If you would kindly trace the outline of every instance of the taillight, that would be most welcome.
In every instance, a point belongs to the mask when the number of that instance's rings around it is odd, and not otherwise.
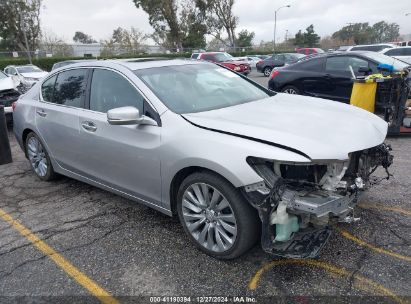
[[[276,70],[273,70],[271,74],[270,79],[272,79],[278,75],[280,73]]]
[[[263,62],[263,60],[261,60],[256,63],[258,64],[262,64]]]
[[[12,103],[12,110],[14,111],[17,105],[17,101],[16,101]]]

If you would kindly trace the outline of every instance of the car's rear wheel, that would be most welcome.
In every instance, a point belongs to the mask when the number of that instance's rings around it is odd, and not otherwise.
[[[260,233],[260,222],[256,210],[247,202],[239,191],[223,178],[215,174],[207,172],[199,172],[188,176],[182,183],[179,189],[177,197],[177,206],[179,218],[183,226],[185,231],[191,240],[202,251],[211,256],[222,259],[232,259],[241,255],[251,248],[259,239]]]
[[[48,181],[53,180],[56,176],[54,171],[48,154],[44,146],[39,138],[35,133],[32,132],[27,135],[26,141],[26,152],[32,168],[37,177],[44,181]]]
[[[265,67],[263,71],[264,75],[264,76],[269,77],[271,75],[272,69],[271,67]]]
[[[294,86],[288,85],[289,86],[285,86],[281,91],[281,92],[289,94],[297,95],[301,93],[300,92],[298,88]]]

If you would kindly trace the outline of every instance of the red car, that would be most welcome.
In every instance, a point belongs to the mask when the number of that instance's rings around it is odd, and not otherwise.
[[[324,50],[323,50],[319,48],[298,48],[297,47],[296,52],[301,54],[308,55],[316,54],[325,53]]]
[[[203,60],[212,62],[220,64],[234,71],[242,74],[247,76],[251,71],[251,66],[247,63],[242,61],[238,61],[234,60],[234,57],[227,53],[223,52],[206,52],[204,53],[193,53],[191,57],[191,59]]]

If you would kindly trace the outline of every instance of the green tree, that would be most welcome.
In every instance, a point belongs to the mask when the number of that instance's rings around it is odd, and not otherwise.
[[[237,46],[240,47],[248,47],[252,46],[254,38],[255,38],[255,34],[254,32],[250,32],[247,30],[243,30],[239,32],[237,40]]]
[[[183,8],[181,14],[181,20],[183,35],[183,41],[182,43],[184,48],[206,48],[206,35],[208,30],[205,19],[206,17],[205,8],[200,7],[198,3],[190,0],[186,0],[183,5]]]
[[[195,0],[197,7],[204,11],[206,17],[205,19],[208,31],[209,32],[206,33],[223,42],[227,41],[223,37],[222,33],[223,31],[227,34],[229,46],[235,47],[236,43],[236,35],[235,31],[237,27],[238,23],[238,17],[234,15],[233,8],[236,0]]]
[[[0,0],[0,36],[2,45],[11,50],[19,49],[23,51],[27,51],[25,43],[24,32],[25,32],[30,50],[35,50],[38,46],[39,38],[41,33],[40,22],[40,11],[42,0],[33,0],[29,3],[24,0]]]
[[[317,35],[314,30],[314,25],[309,25],[311,26],[307,27],[305,32],[303,33],[300,29],[296,34],[294,39],[293,44],[298,47],[313,47],[317,46],[320,40],[320,36]]]
[[[304,35],[304,46],[309,47],[313,47],[317,46],[320,40],[320,36],[319,36],[315,33],[313,24],[310,25],[310,26],[306,28],[306,32],[302,35]]]
[[[177,14],[178,10],[178,5],[176,0],[133,0],[133,1],[137,8],[142,8],[149,16],[149,24],[153,27],[155,32],[153,38],[156,41],[164,45],[178,48],[182,48],[183,36],[181,28],[181,24]]]
[[[293,44],[298,47],[303,47],[305,43],[304,38],[304,36],[301,30],[300,30],[296,33]]]
[[[76,31],[74,37],[73,36],[73,41],[77,43],[88,44],[96,43],[97,41],[92,38],[92,36],[86,34],[80,31]]]
[[[386,23],[385,21],[381,21],[376,23],[372,26],[372,36],[371,38],[373,43],[391,42],[396,40],[400,37],[399,30],[400,28],[398,24],[394,23]]]
[[[394,23],[387,23],[384,21],[380,21],[371,26],[367,23],[355,23],[345,26],[338,31],[332,34],[332,38],[337,39],[346,44],[352,43],[357,44],[377,43],[386,42],[391,42],[396,40],[400,37],[399,32],[400,28],[398,24]]]

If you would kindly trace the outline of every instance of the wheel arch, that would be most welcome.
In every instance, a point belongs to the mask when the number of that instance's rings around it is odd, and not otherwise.
[[[26,128],[22,133],[22,140],[23,150],[27,159],[27,156],[28,158],[26,148],[26,144],[27,136],[31,133],[35,133],[32,129],[28,128]]]
[[[178,191],[182,182],[190,175],[194,173],[201,172],[208,172],[219,176],[235,187],[231,181],[220,173],[205,167],[197,166],[191,166],[180,169],[174,176],[170,184],[169,191],[170,207],[173,215],[177,215],[177,197]]]

